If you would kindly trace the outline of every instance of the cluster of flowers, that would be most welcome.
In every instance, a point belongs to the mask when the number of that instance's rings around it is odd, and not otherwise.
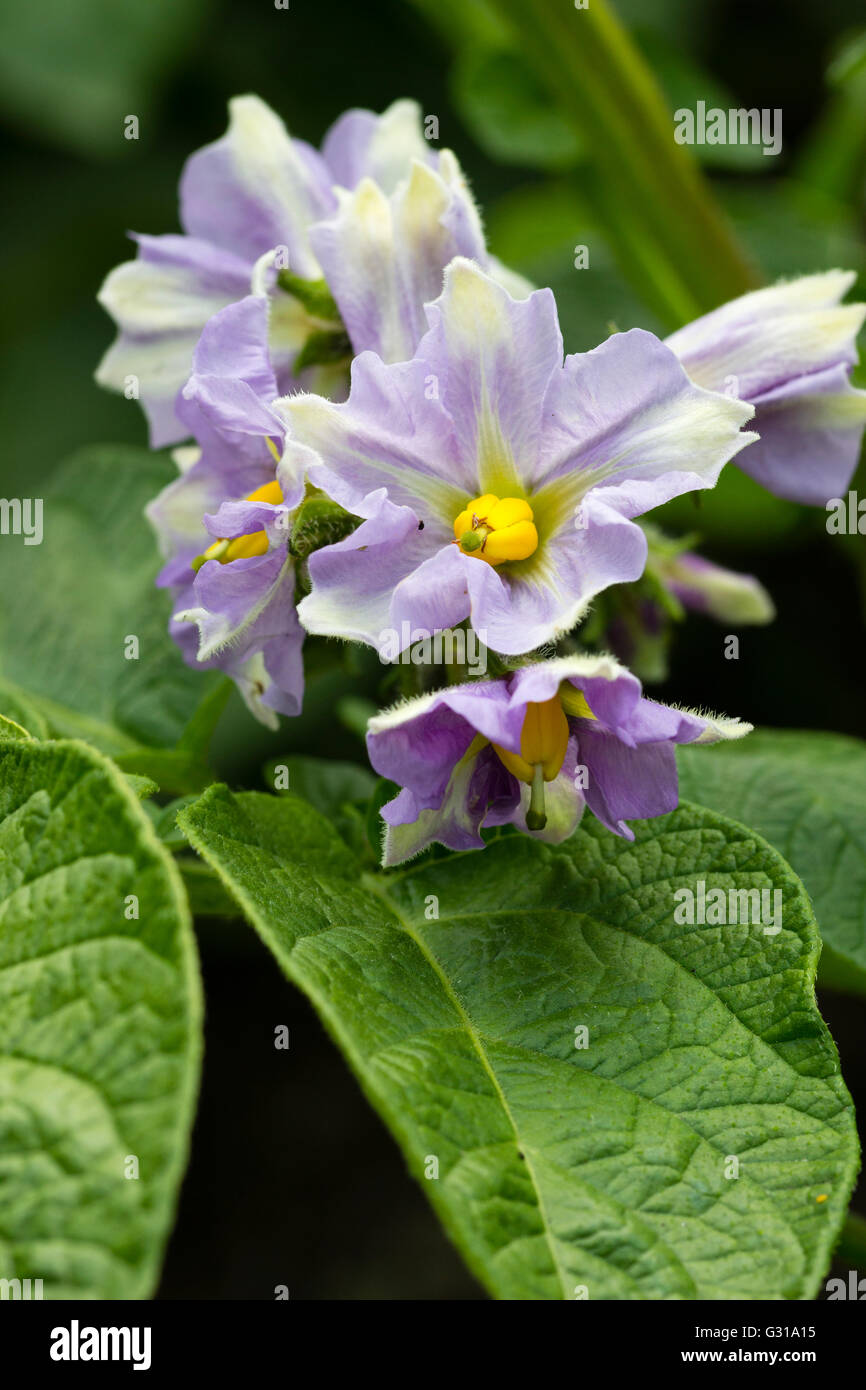
[[[675,744],[739,737],[751,726],[668,707],[643,697],[639,680],[610,656],[588,654],[569,638],[569,654],[537,659],[579,625],[602,590],[641,578],[650,559],[680,601],[713,612],[734,600],[744,618],[766,619],[772,609],[759,586],[690,555],[652,551],[653,529],[634,520],[679,494],[713,486],[730,459],[779,496],[814,504],[843,493],[855,468],[866,415],[866,396],[849,382],[865,307],[841,303],[854,277],[836,270],[747,294],[662,340],[641,329],[613,334],[593,351],[565,356],[552,291],[533,288],[489,255],[475,204],[454,154],[430,149],[416,104],[399,100],[382,115],[350,110],[335,123],[319,151],[294,138],[260,99],[233,99],[227,135],[189,158],[180,185],[182,235],[138,236],[138,258],[111,272],[99,296],[120,329],[97,374],[101,383],[119,389],[136,379],[155,448],[173,444],[180,475],[148,508],[166,561],[158,582],[174,593],[171,631],[189,664],[225,670],[258,718],[271,725],[302,708],[304,632],[380,646],[382,633],[438,632],[469,623],[495,656],[496,677],[448,685],[372,718],[367,744],[374,768],[403,788],[385,808],[384,863],[396,863],[436,840],[460,850],[482,845],[481,828],[506,824],[554,842],[569,835],[586,805],[612,832],[631,837],[626,820],[662,814],[677,805]]]

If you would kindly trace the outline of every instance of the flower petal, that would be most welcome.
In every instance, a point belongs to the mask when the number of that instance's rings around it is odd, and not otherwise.
[[[312,229],[311,242],[341,313],[356,352],[372,349],[387,363],[410,359],[427,327],[424,304],[441,294],[445,267],[457,254],[482,259],[486,255],[479,217],[455,158],[444,151],[437,171],[417,160],[390,198],[367,176],[352,193],[342,193],[337,217]]]
[[[587,805],[606,828],[628,839],[634,839],[634,834],[625,823],[627,819],[644,819],[664,814],[675,809],[678,803],[678,786],[675,751],[672,743],[660,741],[631,747],[613,733],[594,729],[588,724],[582,728],[578,738],[578,758],[588,769],[587,787],[584,792]]]
[[[379,116],[367,110],[353,109],[342,114],[327,133],[322,145],[322,155],[334,182],[349,190],[354,189],[365,175],[371,177],[386,194],[390,194],[405,176],[412,160],[435,163],[436,155],[424,138],[421,127],[422,113],[417,103],[407,98],[396,101]]]
[[[315,277],[320,273],[308,241],[309,224],[329,214],[336,203],[326,162],[311,146],[290,137],[281,119],[260,99],[249,94],[230,100],[228,132],[219,140],[197,152],[186,162],[181,181],[181,222],[187,232],[254,261],[274,246],[286,245],[291,269],[303,277]]]
[[[605,489],[590,493],[583,503],[582,526],[577,530],[569,516],[552,532],[543,532],[540,547],[530,559],[496,569],[467,557],[467,585],[470,597],[473,627],[482,634],[486,645],[499,652],[514,655],[530,651],[570,631],[585,614],[593,597],[611,584],[637,579],[643,571],[647,552],[647,540],[641,528],[607,505]]]
[[[667,557],[654,557],[652,568],[673,595],[687,608],[708,614],[719,621],[747,624],[764,624],[773,620],[775,613],[773,600],[755,576],[730,570],[691,552],[681,552]]]
[[[390,625],[396,632],[417,627],[433,634],[461,623],[470,614],[470,599],[467,586],[470,573],[480,566],[461,553],[456,545],[450,544],[443,547],[418,565],[395,585],[390,606]],[[482,642],[485,634],[479,632]]]
[[[605,501],[624,516],[634,517],[686,491],[713,486],[724,464],[756,437],[740,430],[754,410],[744,402],[694,386],[672,352],[651,333],[636,329],[613,335],[593,351],[566,357],[564,371],[552,377],[544,405],[545,423],[544,447],[533,481],[536,490],[549,492],[563,507],[566,498],[576,507],[590,488],[603,487]]]
[[[840,301],[856,280],[855,273],[836,270],[799,278],[746,294],[699,318],[667,338],[665,343],[674,351],[693,380],[711,390],[724,390],[728,381],[736,381],[735,394],[748,401],[780,384],[843,361],[849,365],[856,361],[855,339],[866,313],[864,304],[842,305]]]
[[[824,506],[829,499],[843,495],[851,482],[859,460],[866,418],[866,392],[851,386],[847,365],[841,364],[766,392],[755,398],[760,438],[746,449],[738,460],[740,468],[775,495],[808,505]]]
[[[248,292],[251,267],[240,258],[192,238],[173,235],[157,237],[138,236],[139,258],[116,267],[107,277],[97,297],[118,325],[119,336],[103,357],[95,376],[99,384],[115,390],[124,390],[130,376],[138,378],[140,399],[150,424],[150,443],[155,449],[182,439],[189,433],[175,414],[175,398],[189,375],[194,350],[203,327],[214,314]]]
[[[474,480],[460,455],[450,418],[436,395],[430,395],[429,368],[420,360],[387,366],[370,351],[354,359],[349,400],[339,405],[314,395],[287,396],[275,402],[275,409],[287,424],[291,438],[290,453],[303,455],[298,471],[305,468],[312,480],[342,505],[357,513],[367,495],[385,486],[393,503],[413,508],[440,541],[454,538],[450,526],[470,495]]]
[[[178,401],[177,412],[206,452],[208,466],[240,476],[244,468],[249,469],[247,486],[240,487],[233,495],[240,498],[274,476],[274,451],[281,452],[284,433],[283,421],[269,406],[276,394],[276,384],[268,353],[268,303],[263,297],[250,295],[221,311],[209,321],[195,350],[192,373]],[[297,505],[302,491],[302,479],[294,479],[292,495],[283,494],[287,505]]]
[[[545,390],[553,374],[561,367],[563,350],[554,297],[549,289],[537,290],[518,301],[469,259],[457,258],[446,269],[443,294],[426,309],[431,328],[418,345],[417,356],[427,364],[453,421],[461,459],[471,464],[473,483],[468,497],[490,492],[498,496],[522,495],[534,469],[541,435]]]
[[[738,461],[743,470],[776,495],[807,504],[821,505],[847,488],[857,464],[866,416],[866,394],[850,386],[850,367],[857,361],[856,338],[866,316],[866,305],[840,303],[856,278],[853,272],[831,271],[801,278],[742,296],[680,330],[667,340],[694,381],[713,388],[730,390],[756,405],[755,425],[761,441],[750,446]]]
[[[418,518],[410,508],[396,506],[382,489],[363,500],[358,513],[368,518],[357,529],[343,540],[314,552],[308,561],[312,590],[299,605],[299,617],[308,632],[362,641],[379,649],[391,624],[391,604],[393,593],[398,584],[429,555],[429,547],[418,527]]]

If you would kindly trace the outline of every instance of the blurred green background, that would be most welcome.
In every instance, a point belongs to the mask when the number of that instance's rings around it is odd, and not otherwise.
[[[254,90],[280,111],[291,131],[316,143],[339,112],[356,104],[379,110],[399,96],[413,96],[440,121],[440,143],[455,148],[481,203],[493,251],[557,295],[567,350],[589,349],[615,327],[674,328],[657,280],[627,242],[642,233],[622,205],[599,196],[608,153],[556,100],[503,19],[514,6],[486,0],[291,1],[285,10],[266,0],[42,0],[39,6],[0,3],[0,114],[5,128],[6,194],[2,235],[6,304],[2,322],[0,495],[36,495],[57,464],[81,444],[147,441],[138,405],[97,390],[91,375],[114,330],[94,299],[106,271],[132,253],[125,231],[176,231],[176,186],[185,156],[223,133],[229,96]],[[269,1298],[276,1283],[302,1298],[455,1298],[479,1296],[311,1011],[244,929],[206,928],[202,942],[209,1013],[204,1092],[192,1163],[164,1276],[164,1297]],[[862,0],[620,0],[614,8],[654,73],[668,107],[707,105],[783,108],[784,146],[776,160],[751,147],[697,150],[757,279],[844,265],[866,274],[866,37]],[[710,557],[760,576],[776,600],[780,618],[771,628],[742,631],[740,661],[723,659],[723,628],[690,618],[679,634],[669,681],[653,693],[776,726],[825,728],[866,736],[863,657],[866,538],[828,538],[822,513],[783,505],[730,468],[715,494],[677,504],[671,522],[701,532]],[[258,733],[236,703],[220,730],[218,752],[224,776],[256,785],[264,756],[291,749],[362,758],[360,739],[332,710],[343,680],[327,671],[311,685],[304,718],[272,738]],[[824,1003],[854,1093],[864,1090],[860,1013],[845,1000],[829,997]],[[277,1022],[291,1026],[292,1051],[275,1054],[271,1042]],[[124,117],[139,116],[140,140],[123,139]],[[569,0],[532,0],[532,7],[574,11]],[[574,269],[575,246],[589,247],[589,269]],[[674,228],[683,210],[674,198],[663,213]],[[122,557],[124,537],[105,538]]]

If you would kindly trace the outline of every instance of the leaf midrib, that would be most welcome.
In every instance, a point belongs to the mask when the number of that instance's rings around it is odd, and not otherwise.
[[[384,904],[419,950],[439,980],[467,1035],[493,1087],[514,1134],[515,1146],[519,1154],[523,1152],[528,1174],[530,1178],[552,1263],[564,1300],[568,1298],[565,1274],[557,1254],[554,1234],[551,1227],[538,1178],[521,1139],[519,1130],[503,1090],[478,1032],[458,995],[435,955],[413,925],[397,907],[375,879],[365,876],[364,884]]]
[[[401,927],[421,951],[437,975],[464,1023],[466,1030],[495,1088],[514,1133],[519,1149],[525,1151],[519,1131],[483,1045],[483,1035],[478,1031],[438,961],[410,922],[371,876],[365,874],[363,883],[385,903],[398,921]],[[663,956],[690,985],[699,984],[714,1001],[718,1002],[733,1022],[758,1043],[768,1049],[794,1081],[800,1083],[812,1080],[825,1087],[835,1099],[839,1099],[824,1077],[811,1078],[802,1074],[766,1040],[735,1013],[721,996],[696,977],[666,951],[662,944],[639,937],[640,941],[650,950]],[[779,1202],[776,1193],[752,1177],[749,1179],[778,1213],[780,1221],[791,1234],[803,1254],[803,1282],[814,1261],[815,1252],[808,1249]],[[684,1123],[699,1142],[706,1143],[718,1153],[723,1152],[713,1141],[700,1133],[682,1113],[660,1104],[653,1098],[620,1083],[617,1078],[606,1078],[629,1095],[641,1098],[664,1115],[674,1115]],[[526,1159],[547,1235],[549,1224],[537,1177]],[[612,931],[629,938],[635,938],[635,934],[623,926],[604,917],[594,919]],[[515,913],[538,913],[544,909],[536,908],[518,909],[502,908],[501,915],[509,916]],[[568,915],[591,918],[592,913],[578,913],[564,907],[559,910]],[[506,1046],[521,1046],[503,1039],[490,1039]],[[558,1277],[562,1280],[561,1268],[554,1255],[554,1263]],[[482,914],[454,914],[464,918],[483,915]],[[834,1113],[834,1117],[845,1113],[841,1105]],[[552,1231],[547,1237],[552,1253]],[[455,918],[449,915],[443,921],[450,922]],[[790,1107],[798,1113],[804,1113],[795,1106]],[[841,1134],[828,1120],[826,1124]],[[487,913],[488,918],[501,913]],[[531,1049],[523,1049],[534,1056]],[[412,870],[405,877],[411,877]],[[679,1263],[679,1258],[672,1252]]]

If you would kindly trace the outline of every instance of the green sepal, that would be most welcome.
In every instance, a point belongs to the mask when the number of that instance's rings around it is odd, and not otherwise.
[[[307,368],[316,366],[333,365],[344,361],[349,362],[352,355],[351,343],[347,334],[341,329],[333,330],[315,330],[310,333],[293,364],[293,371],[295,375]]]
[[[305,279],[286,269],[278,271],[277,280],[279,287],[299,301],[312,317],[334,323],[341,323],[341,315],[336,303],[324,279]]]
[[[289,553],[300,559],[305,559],[315,550],[339,541],[356,529],[361,519],[350,513],[324,495],[306,497],[296,512],[289,545]]]

